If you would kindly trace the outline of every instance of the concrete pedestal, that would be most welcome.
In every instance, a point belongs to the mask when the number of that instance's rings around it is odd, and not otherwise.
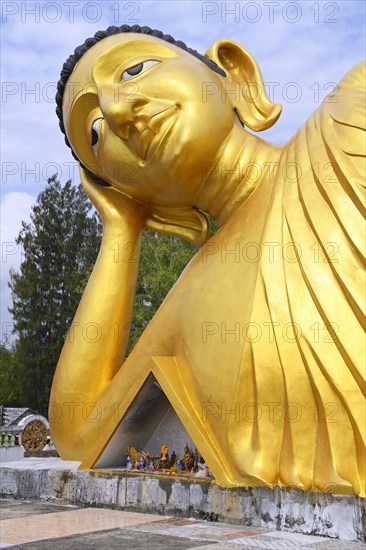
[[[17,462],[3,463],[0,467],[0,496],[35,501],[102,507],[177,516],[186,516],[246,526],[261,527],[305,534],[320,535],[347,540],[365,540],[366,512],[366,501],[353,496],[306,492],[289,488],[277,488],[273,490],[259,487],[227,489],[219,488],[214,481],[114,471],[108,472],[100,470],[88,471],[77,471],[79,463],[63,461],[57,458],[38,459],[28,458]]]

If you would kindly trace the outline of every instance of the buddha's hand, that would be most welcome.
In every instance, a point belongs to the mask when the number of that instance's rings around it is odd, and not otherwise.
[[[145,224],[146,213],[147,209],[145,205],[137,201],[113,187],[104,187],[99,185],[94,182],[83,168],[80,168],[80,172],[82,185],[87,195],[101,216],[104,226],[117,223],[122,219],[136,223],[140,223],[143,227]]]

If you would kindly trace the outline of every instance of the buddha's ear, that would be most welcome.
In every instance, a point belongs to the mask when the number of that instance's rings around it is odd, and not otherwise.
[[[234,42],[226,39],[220,39],[213,44],[206,53],[205,56],[212,60],[224,70],[227,76],[226,78],[222,78],[223,83],[229,93],[228,96],[243,123],[254,131],[261,131],[269,128],[276,122],[280,115],[282,110],[282,105],[273,103],[269,99],[267,95],[259,68],[256,62],[250,53],[242,47]]]

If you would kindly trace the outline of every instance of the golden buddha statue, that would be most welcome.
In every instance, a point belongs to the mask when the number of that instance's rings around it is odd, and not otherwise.
[[[57,366],[52,390],[50,412],[52,436],[63,459],[81,460],[83,469],[94,466],[152,372],[220,486],[292,486],[313,491],[353,492],[365,497],[365,441],[364,248],[365,103],[364,96],[365,65],[354,67],[285,147],[278,147],[260,139],[246,129],[256,132],[270,128],[280,115],[281,106],[269,102],[256,61],[244,48],[228,40],[219,40],[202,56],[156,30],[127,26],[111,28],[86,41],[64,65],[57,98],[61,129],[80,164],[83,187],[104,220],[101,252],[84,293]],[[177,281],[127,359],[125,329],[131,319],[136,286],[140,238],[144,227],[185,238],[203,245]],[[208,225],[204,212],[212,214],[221,228],[207,243]],[[98,322],[99,339],[86,338],[83,328]]]
[[[186,444],[184,448],[183,461],[184,470],[188,470],[189,463],[190,457],[190,450],[187,444]]]

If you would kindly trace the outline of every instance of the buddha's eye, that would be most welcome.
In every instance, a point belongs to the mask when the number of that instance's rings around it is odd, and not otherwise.
[[[139,74],[149,68],[159,63],[158,61],[149,60],[138,64],[129,68],[123,72],[122,77],[122,81],[125,81]]]
[[[103,118],[98,118],[93,122],[91,136],[91,144],[95,154],[97,154],[99,138],[100,136],[100,131],[101,125]]]

